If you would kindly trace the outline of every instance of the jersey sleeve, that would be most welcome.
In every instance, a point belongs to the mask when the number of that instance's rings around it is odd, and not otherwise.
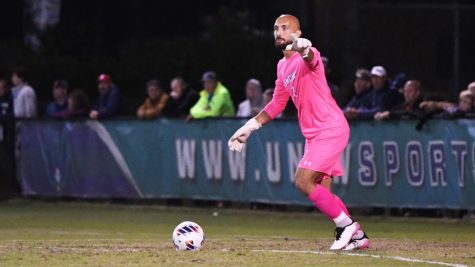
[[[268,103],[264,109],[265,112],[273,119],[279,115],[281,113],[282,113],[286,106],[290,96],[288,91],[285,88],[282,81],[278,75],[278,77],[275,83],[275,88],[272,100]]]
[[[319,51],[314,47],[309,48],[311,49],[314,55],[311,61],[306,63],[309,68],[312,69],[312,70],[318,68],[321,63],[321,57]]]

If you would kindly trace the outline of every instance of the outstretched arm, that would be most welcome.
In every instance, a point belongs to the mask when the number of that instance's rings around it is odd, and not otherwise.
[[[313,58],[314,58],[314,53],[311,48],[312,46],[312,42],[307,39],[303,38],[299,38],[296,34],[291,34],[292,42],[292,43],[287,46],[286,50],[288,50],[297,51],[302,57],[306,62],[312,62]]]
[[[231,151],[242,151],[244,145],[251,134],[253,132],[272,120],[283,111],[288,101],[289,97],[289,93],[284,86],[282,81],[279,77],[279,74],[275,83],[275,87],[274,94],[272,99],[260,113],[245,123],[245,125],[238,129],[228,142],[228,145]]]
[[[271,116],[263,109],[259,114],[252,118],[248,121],[239,129],[235,133],[228,142],[228,145],[231,151],[236,151],[241,152],[247,140],[251,134],[253,132],[272,120]]]
[[[272,119],[269,115],[265,110],[262,110],[259,114],[254,117],[254,118],[259,124],[264,125],[271,121]]]

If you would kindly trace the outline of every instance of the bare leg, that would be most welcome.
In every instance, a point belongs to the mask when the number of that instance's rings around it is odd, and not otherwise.
[[[325,174],[320,172],[316,172],[312,170],[306,169],[298,168],[295,175],[295,186],[302,192],[307,196],[309,196],[314,190],[317,185],[317,184],[321,183],[323,178]]]
[[[332,188],[332,184],[333,180],[331,179],[323,179],[320,184],[326,188],[327,188],[330,192]]]

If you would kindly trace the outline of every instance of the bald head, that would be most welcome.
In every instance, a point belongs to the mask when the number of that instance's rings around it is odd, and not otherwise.
[[[414,87],[416,90],[421,91],[422,85],[421,87],[421,82],[417,80],[411,80],[407,81],[405,85]]]
[[[277,18],[275,24],[280,23],[286,23],[292,28],[296,31],[299,31],[300,29],[300,23],[297,17],[294,16],[289,14],[283,14]]]
[[[421,82],[417,80],[410,80],[406,82],[403,89],[405,101],[409,103],[415,102],[421,97],[421,93],[422,89]]]
[[[295,16],[287,14],[285,14],[278,17],[275,22],[274,26],[274,30],[275,44],[277,48],[284,50],[288,44],[292,43],[291,34],[295,34],[300,38],[301,33],[299,20]]]
[[[474,96],[475,94],[475,81],[473,82],[472,82],[467,86],[467,90],[471,91]]]

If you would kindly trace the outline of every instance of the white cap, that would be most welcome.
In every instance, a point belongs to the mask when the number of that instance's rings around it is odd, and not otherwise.
[[[374,66],[371,70],[371,75],[379,76],[380,77],[386,76],[386,71],[384,67],[380,66]]]

